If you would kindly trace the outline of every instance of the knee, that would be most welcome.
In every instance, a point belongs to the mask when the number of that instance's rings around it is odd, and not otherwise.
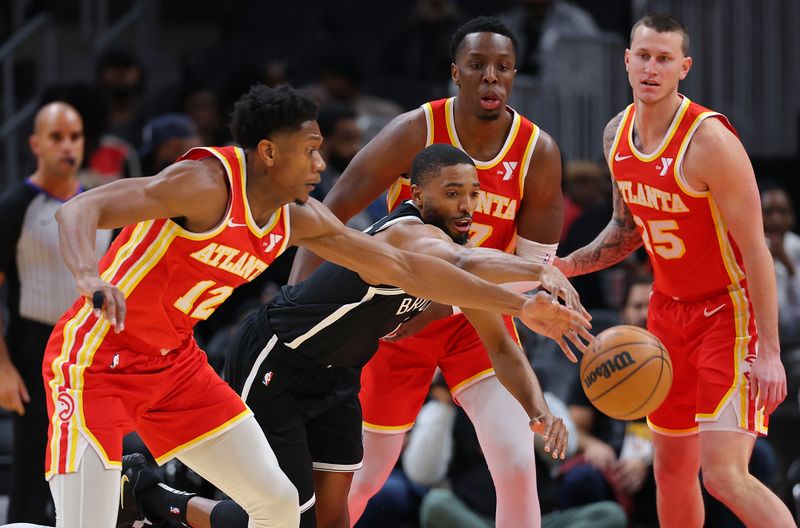
[[[379,479],[373,479],[365,478],[365,474],[362,470],[356,472],[350,487],[349,496],[351,498],[367,501],[379,491],[385,482]]]
[[[672,489],[677,489],[673,486],[682,486],[689,482],[696,482],[698,478],[699,467],[675,459],[665,460],[659,460],[656,458],[653,468],[656,482],[658,486],[668,486]]]
[[[298,526],[300,521],[300,513],[298,492],[292,483],[286,478],[277,483],[273,483],[267,488],[262,489],[246,501],[242,501],[241,505],[248,513],[252,526],[257,527],[275,526],[277,521],[279,526]]]
[[[528,485],[535,485],[536,477],[535,455],[531,442],[528,446],[516,445],[509,445],[501,449],[502,456],[492,456],[488,453],[486,453],[487,462],[495,482],[495,486],[505,484],[512,485],[516,487]]]
[[[702,471],[703,484],[707,491],[714,497],[724,502],[725,499],[735,494],[737,489],[742,486],[747,476],[746,470],[740,470],[730,464],[718,463],[713,464],[707,464],[703,466]]]

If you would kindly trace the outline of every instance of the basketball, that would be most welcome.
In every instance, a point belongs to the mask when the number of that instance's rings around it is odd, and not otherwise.
[[[610,417],[623,420],[640,419],[653,411],[664,401],[672,382],[672,365],[669,355],[660,340],[645,329],[627,325],[610,327],[597,335],[589,350],[581,359],[580,368],[581,382],[585,393],[592,404],[599,410]]]

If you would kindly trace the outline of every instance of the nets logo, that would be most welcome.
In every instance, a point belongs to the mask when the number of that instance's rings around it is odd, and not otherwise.
[[[614,373],[623,370],[636,363],[636,362],[626,350],[621,353],[616,355],[612,358],[605,361],[599,365],[585,376],[583,380],[585,388],[589,388],[600,378],[608,379]]]

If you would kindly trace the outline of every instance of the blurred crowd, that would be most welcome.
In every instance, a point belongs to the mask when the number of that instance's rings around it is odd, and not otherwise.
[[[546,75],[548,53],[562,34],[585,35],[628,28],[629,2],[611,2],[605,13],[593,2],[572,3],[560,0],[524,0],[498,3],[496,12],[484,13],[483,3],[446,0],[416,0],[405,20],[400,20],[369,53],[369,62],[353,49],[326,47],[313,68],[303,70],[296,60],[271,56],[256,68],[234,71],[227,79],[189,72],[181,84],[155,94],[147,88],[149,73],[133,50],[113,47],[98,59],[92,80],[49,87],[40,102],[65,101],[75,106],[83,120],[85,139],[76,177],[84,189],[119,179],[154,175],[192,146],[229,144],[232,140],[225,123],[232,103],[251,83],[263,82],[272,86],[287,82],[310,89],[320,104],[319,125],[325,140],[320,153],[328,165],[314,194],[321,201],[362,146],[393,117],[428,100],[450,95],[448,37],[464,20],[475,14],[498,14],[516,34],[522,46],[518,66],[520,75]],[[594,410],[583,393],[576,373],[556,345],[522,328],[523,342],[554,412],[568,419],[571,435],[567,459],[561,464],[542,454],[536,467],[545,526],[579,526],[582,518],[592,518],[592,526],[656,526],[652,449],[646,424],[613,420]],[[434,380],[429,401],[421,412],[400,463],[357,526],[489,527],[494,517],[494,487],[470,423],[439,380]],[[800,237],[796,232],[794,205],[788,192],[759,173],[765,236],[774,259],[779,301],[782,350],[790,394],[772,419],[769,438],[757,440],[750,471],[793,506],[792,487],[800,482],[798,451],[788,432],[800,423],[797,394],[800,387]],[[647,256],[641,250],[613,268],[572,280],[585,306],[592,313],[595,333],[619,323],[645,327],[651,280]],[[566,212],[558,254],[567,254],[593,240],[611,216],[611,182],[607,167],[596,160],[565,160],[562,182]],[[215,368],[221,370],[229,341],[243,317],[272,297],[288,279],[293,253],[289,251],[254,282],[241,288],[209,319],[197,325],[197,338]],[[207,483],[174,461],[165,468],[167,481],[177,488],[206,491]],[[741,525],[723,506],[707,496],[708,525],[722,527]],[[351,221],[351,226],[362,229],[387,213],[380,199]],[[128,450],[144,450],[135,438],[129,438]],[[41,386],[41,379],[29,379],[28,386]],[[332,29],[321,26],[318,40]],[[343,14],[327,19],[334,26]],[[21,180],[27,175],[18,175],[5,181]]]

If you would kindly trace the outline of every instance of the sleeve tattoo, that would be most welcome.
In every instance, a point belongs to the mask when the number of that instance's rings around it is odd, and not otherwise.
[[[643,243],[637,229],[632,214],[623,200],[617,186],[612,177],[613,212],[611,220],[604,230],[588,245],[572,253],[569,258],[572,262],[573,271],[570,275],[580,275],[604,269],[618,263]],[[604,156],[608,159],[618,126],[623,116],[622,112],[609,122],[604,131],[603,140]]]

